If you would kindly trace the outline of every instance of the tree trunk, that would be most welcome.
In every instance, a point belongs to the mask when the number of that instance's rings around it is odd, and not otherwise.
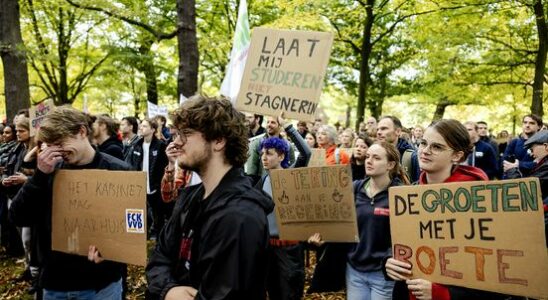
[[[142,61],[141,69],[140,71],[144,73],[146,83],[147,101],[157,105],[158,101],[157,78],[152,54],[150,51],[153,43],[151,39],[147,41],[143,41],[139,49]]]
[[[356,116],[356,130],[358,130],[359,124],[360,122],[364,121],[365,106],[367,99],[367,91],[370,75],[369,58],[372,50],[371,47],[371,32],[374,21],[373,8],[375,0],[367,0],[366,8],[366,18],[364,24],[363,37],[360,55],[361,60],[360,65],[360,74],[358,90],[358,102]]]
[[[537,0],[533,6],[535,14],[538,35],[539,45],[535,63],[535,73],[533,85],[533,91],[531,109],[531,113],[535,114],[541,117],[543,116],[543,90],[545,67],[547,58],[548,42],[548,29],[544,12],[543,5],[541,0]]]
[[[346,113],[345,128],[350,128],[350,121],[352,109],[351,105],[349,104],[347,107]]]
[[[446,107],[454,104],[452,103],[445,97],[446,98],[439,99],[441,100],[437,103],[432,122],[442,119],[444,115]]]
[[[5,92],[6,109],[7,121],[12,120],[17,111],[24,108],[29,108],[30,102],[28,73],[23,41],[22,41],[19,18],[20,18],[18,0],[0,0],[0,54],[3,63]]]
[[[178,91],[177,100],[181,94],[186,97],[189,97],[193,95],[197,92],[198,84],[198,68],[199,58],[197,38],[196,27],[196,23],[195,0],[177,0],[177,12],[180,29],[177,35],[178,41],[179,67],[178,74]]]

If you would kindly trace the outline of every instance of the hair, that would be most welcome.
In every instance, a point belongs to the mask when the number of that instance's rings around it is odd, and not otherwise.
[[[19,117],[15,125],[18,127],[22,127],[26,130],[29,131],[30,129],[30,123],[29,118],[22,116],[24,117]]]
[[[337,131],[334,126],[328,125],[323,125],[319,127],[319,131],[320,129],[326,132],[328,138],[331,142],[333,144],[337,144]]]
[[[254,113],[254,118],[257,119],[258,119],[257,123],[259,126],[263,126],[262,125],[264,119],[264,116],[263,115],[255,114]]]
[[[394,162],[394,169],[390,170],[389,175],[390,179],[398,178],[402,180],[405,185],[409,185],[410,181],[400,162],[400,154],[398,149],[393,144],[383,141],[379,141],[372,143],[380,146],[385,149],[387,156],[387,160],[390,162]]]
[[[119,127],[119,124],[113,119],[110,116],[106,115],[101,115],[97,116],[96,121],[100,124],[106,124],[107,134],[110,136],[116,135],[118,131]]]
[[[540,129],[543,125],[543,121],[541,117],[537,115],[533,114],[527,114],[529,115],[525,115],[522,119],[522,123],[526,117],[528,117],[532,119],[536,122]]]
[[[424,131],[424,127],[420,125],[416,125],[413,129],[413,130],[417,128],[419,128],[423,131]]]
[[[53,143],[61,141],[70,136],[76,135],[83,127],[86,131],[86,135],[89,137],[91,130],[88,121],[88,117],[82,112],[67,106],[63,106],[55,108],[46,115],[42,121],[40,129],[37,136],[38,141],[49,143]]]
[[[29,118],[30,114],[29,116],[29,109],[25,108],[23,109],[21,109],[17,111],[16,116],[23,115],[27,118]]]
[[[468,121],[463,124],[464,126],[469,125],[473,125],[476,132],[477,130],[478,132],[478,123],[472,121]]]
[[[284,158],[280,164],[282,168],[286,169],[289,165],[289,154],[290,148],[288,143],[284,139],[276,137],[271,137],[261,141],[259,148],[259,150],[266,149],[273,149],[280,155],[284,154]]]
[[[128,124],[132,126],[132,132],[135,134],[137,134],[138,130],[138,123],[137,118],[136,118],[132,116],[122,117],[122,121],[124,120],[128,122]]]
[[[229,100],[224,97],[210,97],[203,95],[197,95],[191,97],[181,105],[181,107],[174,111],[171,115],[172,120],[178,129],[187,128],[193,129],[201,133],[205,140],[209,142],[218,139],[225,139],[226,143],[224,155],[226,160],[232,165],[236,167],[242,167],[247,160],[249,144],[248,137],[248,128],[245,124],[245,115],[234,108]]]
[[[487,126],[489,125],[484,121],[479,121],[475,123],[479,125],[480,124]]]
[[[435,129],[437,133],[441,135],[450,148],[455,151],[461,151],[464,153],[459,162],[459,163],[465,161],[470,153],[472,152],[473,146],[471,139],[466,128],[463,124],[456,120],[452,119],[442,119],[435,122],[430,125],[429,128]]]
[[[312,135],[314,139],[314,143],[313,148],[318,148],[318,145],[316,135],[314,132],[310,131],[309,131],[306,133]]]
[[[404,128],[403,127],[401,122],[399,118],[398,118],[394,116],[388,115],[380,118],[379,121],[383,119],[389,119],[393,122],[394,126],[395,129],[399,128],[400,129]]]
[[[167,124],[167,120],[165,116],[161,115],[157,115],[152,119],[157,120],[161,120],[163,124],[162,127],[162,128],[166,126]],[[158,125],[159,127],[159,124]]]

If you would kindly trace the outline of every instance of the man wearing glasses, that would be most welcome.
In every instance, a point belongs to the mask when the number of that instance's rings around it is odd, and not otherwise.
[[[172,145],[178,153],[178,163],[180,168],[197,172],[202,180],[201,184],[188,187],[181,191],[172,216],[161,233],[146,270],[149,285],[147,299],[265,299],[266,250],[269,240],[269,235],[266,216],[273,208],[272,201],[261,191],[254,189],[242,168],[247,158],[248,142],[244,115],[234,109],[229,100],[195,96],[186,102],[172,114],[173,123],[177,129],[177,135]]]

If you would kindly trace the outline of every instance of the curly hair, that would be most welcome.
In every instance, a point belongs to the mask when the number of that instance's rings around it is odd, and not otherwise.
[[[263,149],[274,149],[279,155],[283,154],[284,158],[282,162],[280,163],[281,167],[285,169],[289,166],[289,155],[290,147],[288,143],[288,142],[283,139],[276,137],[271,137],[261,141],[259,148],[259,152]]]
[[[234,108],[229,100],[223,97],[210,97],[203,95],[197,95],[191,97],[186,101],[176,110],[169,115],[173,123],[178,130],[187,129],[192,129],[201,133],[205,140],[209,142],[219,139],[225,139],[226,143],[224,153],[225,159],[233,166],[238,167],[242,167],[247,160],[249,143],[247,138],[248,130],[245,124],[245,115]]]

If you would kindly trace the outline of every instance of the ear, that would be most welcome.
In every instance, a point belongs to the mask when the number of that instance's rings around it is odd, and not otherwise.
[[[402,129],[400,128],[395,128],[395,132],[398,137],[399,137],[402,131]]]
[[[226,139],[224,138],[219,138],[213,141],[212,142],[213,146],[213,150],[217,152],[219,152],[225,148],[226,144]]]
[[[81,137],[86,137],[87,139],[88,134],[89,134],[86,128],[87,127],[81,126],[80,127],[78,134],[79,135],[83,136]]]
[[[396,162],[392,161],[389,161],[387,167],[388,165],[388,169],[391,170],[393,170],[395,167],[396,166]]]
[[[451,160],[453,164],[458,164],[462,159],[464,155],[464,152],[462,151],[454,151],[454,152],[451,157]]]
[[[285,159],[285,154],[278,154],[278,156],[280,163]]]

